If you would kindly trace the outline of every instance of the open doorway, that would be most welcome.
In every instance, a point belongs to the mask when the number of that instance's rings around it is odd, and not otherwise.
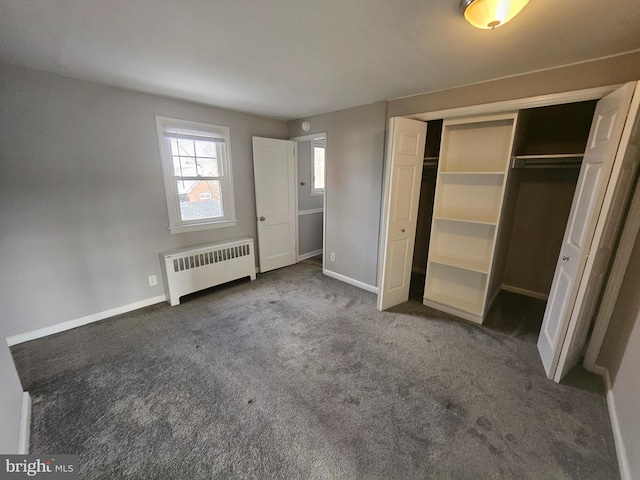
[[[297,261],[311,259],[321,262],[324,270],[324,236],[326,192],[325,179],[325,170],[327,139],[325,132],[316,134],[292,138],[297,143],[297,170],[296,174],[297,188]]]

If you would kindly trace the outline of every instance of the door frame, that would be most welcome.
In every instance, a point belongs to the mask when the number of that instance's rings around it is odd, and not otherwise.
[[[325,142],[325,162],[324,166],[325,180],[325,185],[323,199],[323,206],[322,219],[323,223],[322,230],[322,272],[325,273],[326,255],[325,256],[326,244],[326,227],[327,205],[327,197],[328,185],[326,171],[327,173],[327,161],[328,139],[327,132],[317,132],[319,133],[309,134],[289,138],[289,140],[296,142],[296,148],[295,152],[296,158],[295,170],[296,186],[295,190],[296,212],[296,257],[298,262],[299,252],[299,228],[298,217],[299,213],[298,192],[298,168],[297,163],[298,147],[298,143],[306,141],[310,141],[320,136],[324,136]]]
[[[586,89],[516,99],[433,111],[397,116],[426,122],[441,119],[445,120],[454,118],[495,113],[502,113],[509,111],[579,102],[593,100],[598,100],[625,84],[611,85]],[[602,340],[592,335],[588,344],[588,351],[592,351],[591,358],[598,355]],[[382,276],[383,244],[379,243],[377,286],[379,291],[381,287]],[[594,321],[594,332],[606,331],[609,319],[602,318],[599,314]],[[385,151],[383,179],[387,175],[391,160],[388,147]],[[600,373],[593,362],[585,362],[585,368],[595,373]],[[387,228],[388,219],[381,215],[381,232]],[[387,126],[389,122],[392,117],[388,117]],[[593,351],[597,348],[597,352]]]

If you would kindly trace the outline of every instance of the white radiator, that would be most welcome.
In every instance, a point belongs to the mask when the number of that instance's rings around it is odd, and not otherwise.
[[[233,240],[167,251],[160,254],[166,292],[169,304],[173,306],[180,304],[180,296],[248,276],[254,281],[256,277],[256,271],[254,255],[254,246],[252,238],[241,238]]]

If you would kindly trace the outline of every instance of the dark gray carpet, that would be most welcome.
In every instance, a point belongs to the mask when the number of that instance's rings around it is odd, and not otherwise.
[[[386,314],[375,310],[375,295],[323,276],[315,263],[303,264],[262,275],[254,282],[240,282],[193,296],[179,306],[158,305],[12,348],[23,384],[33,398],[32,453],[79,453],[81,479],[330,478],[529,479],[619,479],[613,440],[600,379],[580,370],[563,386],[546,379],[533,341],[513,332],[493,330],[458,321],[413,302]]]

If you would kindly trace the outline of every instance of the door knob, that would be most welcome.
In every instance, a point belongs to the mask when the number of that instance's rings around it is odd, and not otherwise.
[[[258,219],[261,221],[265,221],[265,217],[263,216],[262,216]]]
[[[568,261],[569,259],[569,257],[567,256],[563,256],[562,259],[564,261]]]
[[[400,230],[402,231],[400,232],[405,233],[405,229],[404,228]]]

